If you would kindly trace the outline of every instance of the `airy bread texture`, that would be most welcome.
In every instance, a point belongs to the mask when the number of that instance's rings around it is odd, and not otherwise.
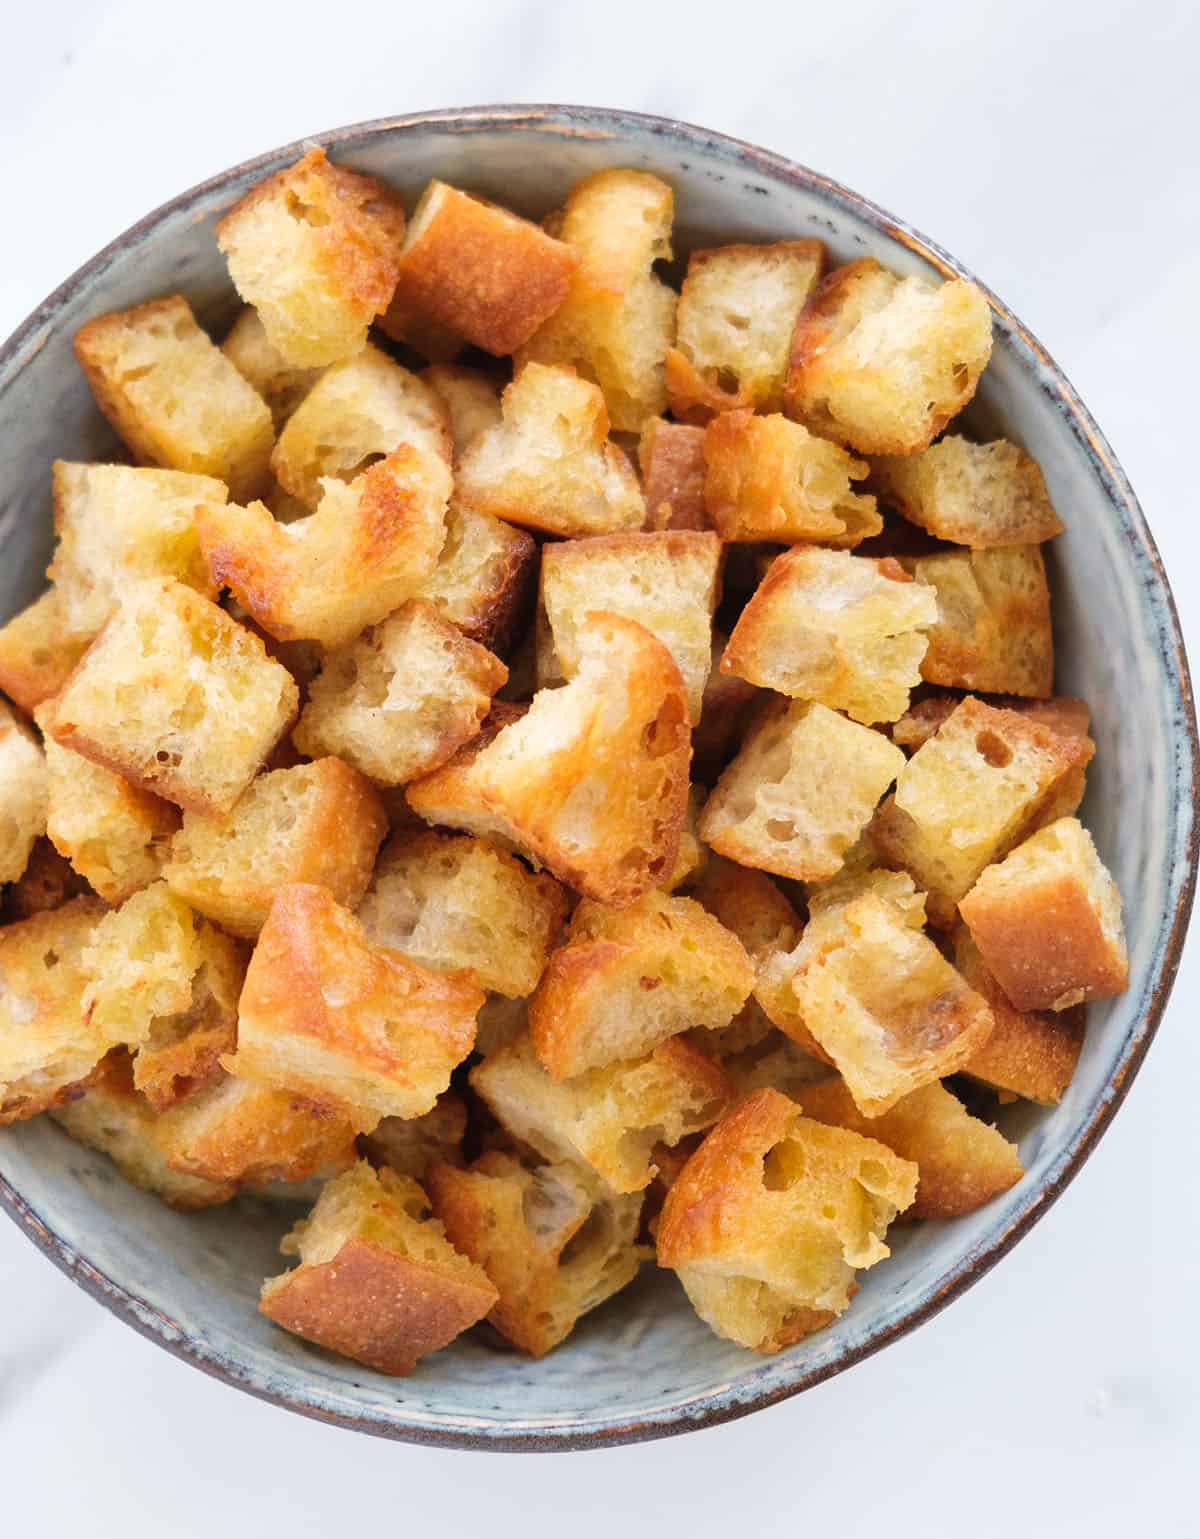
[[[642,1201],[638,1196],[601,1195],[571,1164],[532,1165],[511,1154],[491,1150],[466,1170],[435,1164],[427,1180],[433,1208],[455,1247],[484,1269],[500,1295],[487,1319],[510,1341],[535,1357],[542,1357],[571,1333],[580,1318],[626,1286],[653,1251],[636,1243]]]
[[[741,410],[724,413],[709,424],[704,441],[706,510],[711,523],[724,540],[743,543],[766,541],[787,544],[810,541],[840,548],[851,548],[884,528],[873,496],[856,494],[852,484],[866,477],[868,466],[839,447],[810,433],[804,426],[778,414],[759,416]]]
[[[440,1097],[429,1112],[418,1118],[406,1119],[391,1117],[383,1119],[374,1131],[363,1139],[364,1150],[376,1165],[385,1165],[397,1173],[424,1182],[428,1171],[435,1164],[459,1166],[463,1164],[462,1144],[467,1131],[468,1115],[466,1104],[454,1091],[448,1091]]]
[[[894,560],[855,557],[844,552],[797,545],[776,558],[736,624],[721,663],[721,670],[782,694],[814,700],[867,725],[895,720],[908,708],[910,689],[917,684],[926,647],[925,630],[937,620],[935,591],[911,579]]]
[[[551,955],[544,977],[528,1008],[531,1037],[542,1064],[556,1079],[568,1079],[589,1069],[645,1054],[670,1037],[691,1027],[724,1028],[747,1001],[755,982],[754,967],[738,939],[692,899],[649,891],[629,907],[612,908],[584,899],[574,912],[566,944]]]
[[[88,979],[81,1001],[84,1015],[110,1046],[138,1047],[149,1042],[160,1022],[174,1020],[191,1008],[194,979],[200,964],[200,922],[190,907],[160,881],[135,894],[99,919],[80,958]]]
[[[573,677],[579,663],[578,627],[590,612],[601,611],[637,621],[667,647],[679,669],[687,693],[691,720],[698,722],[711,659],[712,616],[720,595],[721,542],[714,533],[676,531],[605,536],[546,545],[542,553],[540,596],[553,638],[553,648],[566,678]]]
[[[380,624],[369,629],[348,646],[327,655],[323,669],[313,684],[294,736],[297,749],[310,756],[336,754],[381,785],[399,785],[437,769],[478,732],[490,708],[492,697],[508,677],[507,669],[493,654],[465,637],[426,603],[413,599]]]
[[[800,938],[802,922],[794,907],[778,886],[762,872],[715,856],[706,863],[691,895],[728,930],[735,934],[752,960],[756,962],[767,953],[792,950]]]
[[[675,1270],[699,1315],[718,1334],[760,1353],[779,1351],[841,1314],[850,1300],[856,1269],[871,1267],[890,1253],[882,1238],[894,1216],[912,1204],[917,1186],[918,1168],[874,1139],[812,1121],[788,1097],[768,1088],[751,1093],[727,1114],[686,1164],[666,1196],[657,1231],[658,1265]]]
[[[409,813],[429,824],[464,830],[487,840],[502,849],[512,852],[519,850],[515,832],[507,820],[494,813],[484,801],[475,771],[475,761],[506,727],[521,720],[530,706],[497,699],[477,735],[464,744],[442,768],[408,785],[402,793]]]
[[[484,1271],[453,1249],[418,1183],[385,1168],[377,1173],[364,1160],[326,1185],[309,1217],[297,1225],[281,1243],[283,1253],[301,1257],[299,1266],[264,1283],[258,1308],[275,1323],[305,1339],[388,1375],[407,1375],[421,1357],[444,1346],[487,1314],[499,1297]]]
[[[0,884],[17,882],[25,872],[35,841],[47,831],[48,803],[48,770],[46,756],[33,734],[0,698]]]
[[[280,524],[260,501],[246,506],[202,501],[196,512],[196,529],[215,583],[228,587],[262,628],[279,640],[313,639],[330,649],[345,645],[369,626],[387,617],[432,578],[445,538],[445,521],[452,485],[451,471],[441,454],[404,443],[348,483],[326,478],[319,506],[309,517]]]
[[[538,548],[531,534],[466,505],[452,497],[446,514],[445,539],[434,571],[421,587],[417,595],[470,639],[496,653],[507,652],[531,605],[538,567]]]
[[[58,694],[92,640],[90,635],[74,635],[67,628],[60,596],[52,586],[36,600],[0,627],[0,688],[18,705],[27,712]]]
[[[948,421],[971,400],[992,348],[990,307],[981,289],[961,279],[936,284],[922,277],[899,278],[869,257],[836,269],[818,286],[797,320],[785,390],[785,411],[820,435],[867,455],[909,454],[927,447]]]
[[[1039,544],[1060,534],[1064,527],[1052,504],[1038,463],[1016,445],[1002,439],[981,445],[951,433],[920,453],[878,457],[871,462],[871,486],[887,504],[936,537],[976,549]]]
[[[1098,855],[1092,837],[1076,818],[1061,818],[1030,836],[999,863],[986,868],[958,908],[986,965],[1013,1006],[1020,1011],[1061,1010],[1123,991],[1128,985],[1128,960],[1122,921],[1120,892]]]
[[[234,935],[254,939],[262,928],[278,888],[292,882],[324,885],[339,903],[354,909],[368,888],[377,851],[389,825],[377,792],[365,777],[337,757],[326,757],[312,763],[271,771],[256,778],[228,815],[212,818],[188,813],[172,842],[163,875],[173,892]]]
[[[650,530],[704,530],[710,527],[704,496],[705,473],[704,448],[705,434],[702,428],[667,421],[659,416],[648,420],[639,436],[638,453],[646,512],[646,528]]]
[[[280,431],[288,418],[320,376],[321,369],[292,365],[271,342],[259,313],[250,305],[242,309],[221,346],[223,353],[266,402],[271,411],[276,433]]]
[[[653,1150],[660,1144],[670,1145],[713,1124],[732,1097],[732,1085],[718,1066],[683,1037],[674,1037],[640,1057],[591,1069],[566,1081],[553,1078],[542,1068],[530,1038],[522,1036],[486,1058],[471,1071],[470,1084],[510,1135],[551,1161],[575,1162],[594,1172],[613,1192],[630,1193],[646,1189],[654,1175]]]
[[[371,885],[358,914],[370,943],[403,953],[439,972],[467,972],[481,988],[519,999],[532,993],[542,976],[550,949],[557,942],[566,913],[568,895],[549,875],[532,873],[513,856],[480,839],[427,832],[393,837],[381,854]]]
[[[653,263],[670,257],[674,202],[671,187],[647,172],[613,168],[593,174],[573,186],[560,218],[555,221],[555,234],[577,254],[578,262],[566,299],[514,359],[518,371],[529,361],[570,365],[601,386],[614,429],[637,433],[649,417],[661,415],[666,407],[665,358],[675,338],[676,294],[653,272]]]
[[[274,436],[271,412],[263,399],[198,325],[186,299],[176,296],[94,318],[76,332],[75,352],[99,407],[139,463],[219,478],[235,497],[255,497],[266,485]]]
[[[228,259],[230,276],[241,297],[256,308],[271,344],[290,365],[308,368],[328,365],[355,354],[365,345],[369,325],[389,304],[396,282],[406,217],[400,199],[382,182],[330,163],[322,147],[313,147],[297,163],[256,184],[217,224],[217,244]]]
[[[457,493],[470,506],[517,524],[567,537],[641,528],[646,513],[636,475],[624,452],[609,441],[609,417],[601,389],[568,368],[526,364],[502,393],[502,421],[479,435],[462,456],[457,481]]]
[[[575,252],[536,225],[496,205],[435,179],[428,184],[415,207],[399,259],[396,291],[400,301],[497,357],[516,352],[566,299],[579,260]]]
[[[714,849],[733,860],[786,877],[812,882],[833,876],[870,819],[881,797],[906,765],[905,754],[881,733],[853,722],[820,704],[776,699],[766,705],[706,803],[700,822],[701,837]]]
[[[677,308],[677,344],[666,354],[666,386],[672,413],[682,421],[704,422],[712,415],[741,408],[764,411],[779,411],[795,321],[825,269],[825,247],[820,240],[808,239],[761,245],[737,244],[692,252]]]
[[[490,375],[481,370],[448,363],[434,363],[421,372],[420,378],[440,396],[450,415],[454,462],[458,462],[469,447],[483,432],[499,424],[502,418],[500,384]]]
[[[169,578],[131,584],[120,605],[56,699],[48,726],[57,741],[141,787],[191,810],[214,815],[229,811],[293,720],[298,706],[298,688],[287,670],[268,656],[262,642],[211,602]]]
[[[423,1116],[447,1088],[451,1070],[467,1056],[474,1042],[475,1016],[485,996],[464,974],[438,974],[394,952],[370,947],[359,921],[320,886],[291,883],[280,888],[252,956],[240,1002],[237,1054],[224,1065],[233,1073],[272,1084],[346,1113],[360,1131],[370,1132],[384,1116]]]

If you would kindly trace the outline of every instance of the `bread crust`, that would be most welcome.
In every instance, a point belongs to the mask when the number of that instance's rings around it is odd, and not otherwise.
[[[506,655],[531,609],[538,571],[539,549],[530,533],[452,499],[446,514],[446,539],[433,572],[417,596],[432,606],[469,639],[497,654]]]
[[[36,707],[59,693],[93,639],[91,634],[73,635],[67,631],[60,596],[52,585],[39,597],[0,627],[0,688],[21,708],[31,713]]]
[[[704,428],[667,421],[656,416],[645,423],[639,439],[638,454],[646,513],[645,527],[649,530],[704,530],[711,527],[704,498]]]

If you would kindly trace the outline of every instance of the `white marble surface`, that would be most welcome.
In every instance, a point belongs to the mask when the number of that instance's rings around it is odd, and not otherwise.
[[[389,113],[450,104],[552,100],[615,104],[687,118],[755,140],[830,173],[908,217],[976,269],[1046,341],[1091,406],[1138,489],[1168,565],[1193,649],[1200,656],[1195,489],[1197,170],[1200,13],[1193,5],[1102,1],[916,7],[864,0],[853,6],[614,3],[589,8],[495,0],[269,6],[215,0],[188,10],[149,0],[47,0],[6,10],[0,156],[4,177],[0,335],[96,248],[167,196],[240,158],[311,131]],[[381,1444],[288,1416],[210,1381],[146,1343],[72,1287],[10,1226],[0,1223],[0,1463],[5,1531],[21,1535],[353,1535],[386,1528],[573,1535],[681,1533],[938,1535],[1195,1536],[1198,1368],[1195,1096],[1200,1082],[1200,967],[1192,950],[1155,1048],[1113,1130],[1056,1209],[1000,1268],[925,1329],[808,1396],[728,1427],[671,1443],[530,1462]]]

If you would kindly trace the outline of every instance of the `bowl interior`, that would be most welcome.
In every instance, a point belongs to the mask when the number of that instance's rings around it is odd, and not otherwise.
[[[1060,375],[1024,334],[1000,313],[994,354],[971,414],[977,429],[1004,432],[1038,457],[1068,532],[1053,547],[1058,687],[1090,702],[1098,748],[1083,815],[1124,894],[1132,963],[1129,993],[1091,1009],[1083,1060],[1062,1104],[1050,1111],[1011,1108],[1004,1127],[1019,1140],[1026,1178],[1004,1197],[958,1222],[894,1231],[892,1260],[861,1276],[861,1292],[839,1322],[781,1356],[760,1360],[714,1337],[694,1316],[670,1275],[647,1271],[635,1288],[587,1319],[563,1348],[536,1364],[467,1338],[422,1364],[409,1380],[387,1380],[279,1332],[254,1311],[260,1280],[282,1269],[275,1246],[297,1210],[252,1199],[184,1218],[121,1182],[105,1158],[74,1144],[44,1118],[0,1132],[0,1193],[57,1261],[165,1344],[255,1392],[378,1432],[456,1443],[535,1447],[652,1436],[717,1419],[791,1393],[889,1339],[952,1293],[1006,1246],[1080,1161],[1140,1057],[1169,979],[1190,896],[1194,730],[1178,632],[1154,552],[1122,475]],[[770,156],[685,126],[596,111],[522,109],[396,121],[326,137],[338,159],[389,179],[411,201],[433,174],[538,216],[556,205],[579,176],[610,165],[645,166],[676,187],[679,253],[718,240],[821,235],[839,261],[870,253],[900,272],[953,270],[950,260],[839,188]],[[0,361],[0,616],[6,617],[39,591],[51,544],[48,489],[52,458],[105,458],[113,443],[73,360],[71,337],[90,315],[182,290],[206,323],[219,328],[234,305],[212,229],[217,218],[255,179],[295,158],[292,146],[189,194],[110,248],[44,305]]]

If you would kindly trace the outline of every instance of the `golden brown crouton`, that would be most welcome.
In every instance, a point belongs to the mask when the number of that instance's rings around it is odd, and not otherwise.
[[[191,810],[212,814],[228,811],[296,716],[298,688],[285,667],[269,658],[261,641],[211,602],[171,579],[156,579],[135,583],[56,699],[47,726],[57,741],[143,788]]]
[[[514,353],[565,300],[579,260],[574,251],[533,224],[494,204],[434,179],[427,185],[413,213],[399,261],[397,292],[402,304],[407,304],[486,351],[498,356]]]
[[[554,233],[577,253],[579,262],[566,299],[515,358],[518,369],[530,361],[571,365],[601,386],[615,430],[638,432],[649,417],[661,415],[666,406],[665,357],[675,338],[676,295],[653,272],[653,262],[669,257],[674,198],[670,187],[653,175],[635,170],[611,169],[592,174],[573,187]]]
[[[769,1088],[753,1093],[728,1112],[688,1162],[666,1197],[657,1232],[658,1265],[675,1270],[697,1311],[716,1333],[759,1352],[775,1352],[830,1322],[848,1306],[856,1269],[872,1266],[890,1254],[882,1239],[894,1215],[910,1206],[917,1187],[917,1167],[873,1139],[806,1119],[792,1100]]]
[[[936,595],[924,584],[906,580],[908,574],[891,558],[878,560],[798,545],[776,558],[735,626],[721,664],[722,670],[787,695],[815,700],[866,724],[895,720],[908,706],[910,689],[917,683],[927,642],[924,630],[936,620]]]
[[[493,654],[465,637],[426,603],[413,599],[381,623],[369,629],[349,645],[328,655],[322,673],[313,683],[293,741],[307,755],[336,754],[381,785],[398,785],[435,770],[477,733],[490,708],[492,697],[508,677],[506,668]]]
[[[82,952],[81,963],[88,979],[82,998],[82,1010],[90,1025],[112,1046],[138,1047],[150,1041],[163,1022],[175,1022],[193,1004],[193,980],[201,963],[201,930],[204,922],[160,880],[101,916]]]
[[[419,377],[443,399],[450,416],[454,460],[457,464],[463,454],[481,434],[501,422],[500,386],[491,376],[479,370],[450,363],[436,363],[423,370]]]
[[[33,734],[0,698],[0,884],[15,882],[23,875],[36,839],[47,832],[48,778],[46,756]]]
[[[226,1064],[230,1072],[292,1090],[307,1098],[345,1110],[360,1131],[371,1131],[383,1117],[424,1115],[448,1086],[451,1070],[467,1056],[474,1042],[475,1016],[485,996],[466,976],[438,974],[394,952],[370,947],[359,921],[321,886],[296,884],[280,887],[251,959],[239,1007],[238,1050]]]
[[[636,476],[624,452],[609,441],[609,420],[601,390],[569,369],[532,363],[525,366],[502,394],[502,422],[479,435],[461,458],[457,483],[458,495],[470,506],[516,524],[568,537],[641,528],[646,512]]]
[[[779,411],[796,320],[825,267],[825,245],[816,238],[760,245],[738,244],[692,252],[677,309],[677,340],[666,356],[666,385],[672,413],[683,421],[705,421],[713,414],[739,409]]]
[[[214,818],[188,813],[172,842],[163,874],[168,884],[183,900],[237,936],[254,939],[264,923],[278,888],[287,883],[300,882],[324,885],[343,906],[356,908],[369,884],[377,850],[387,830],[387,819],[375,789],[365,777],[338,758],[329,757],[258,776],[228,815]]]
[[[869,257],[835,270],[818,286],[796,322],[785,392],[785,411],[821,435],[865,454],[908,454],[927,447],[948,421],[970,401],[992,351],[991,317],[987,299],[974,284],[958,279],[935,284],[924,277],[899,278]]]
[[[1035,545],[1061,534],[1063,526],[1051,503],[1039,465],[1019,447],[1003,439],[979,445],[957,435],[948,435],[920,453],[880,457],[872,460],[870,485],[888,505],[936,537],[975,548]]]
[[[762,872],[716,856],[707,863],[691,895],[727,929],[735,934],[752,960],[756,961],[767,952],[792,950],[800,938],[802,923],[795,909],[777,885]]]
[[[24,872],[17,881],[8,885],[0,901],[0,922],[8,923],[24,919],[59,908],[72,898],[88,894],[90,890],[87,883],[58,852],[48,838],[42,837],[35,841]]]
[[[431,1164],[460,1166],[464,1163],[461,1146],[467,1130],[468,1116],[466,1104],[453,1090],[439,1097],[432,1109],[421,1117],[406,1119],[394,1117],[384,1118],[373,1132],[362,1140],[364,1149],[374,1164],[387,1166],[398,1174],[423,1182]]]
[[[75,352],[100,408],[139,463],[219,478],[235,497],[255,496],[265,486],[274,436],[271,412],[262,398],[199,327],[185,298],[175,296],[89,320],[75,335]]]
[[[566,1079],[598,1066],[640,1056],[688,1027],[725,1027],[749,997],[754,984],[754,967],[738,939],[693,900],[651,890],[627,908],[611,908],[586,900],[576,908],[565,945],[551,955],[544,977],[528,1008],[531,1036],[541,1062],[555,1078]]]
[[[484,1271],[454,1250],[417,1182],[384,1169],[377,1173],[362,1161],[326,1185],[309,1217],[294,1228],[281,1244],[284,1254],[299,1255],[301,1265],[264,1283],[258,1308],[275,1323],[305,1339],[385,1374],[409,1374],[419,1358],[446,1345],[493,1308],[499,1296]]]
[[[28,712],[58,693],[92,640],[91,635],[74,635],[68,631],[63,613],[60,594],[52,587],[0,628],[0,687],[15,703]]]
[[[782,876],[808,881],[830,877],[840,869],[847,852],[869,822],[880,799],[906,763],[903,752],[879,732],[851,721],[821,704],[774,699],[765,706],[709,798],[700,821],[701,837],[723,856]]]
[[[507,1153],[492,1150],[466,1170],[435,1164],[428,1177],[429,1196],[452,1244],[486,1271],[500,1296],[487,1318],[502,1334],[527,1353],[540,1358],[567,1337],[581,1317],[625,1287],[653,1252],[635,1243],[642,1201],[638,1196],[601,1195],[571,1164],[530,1165]]]
[[[538,549],[532,535],[488,514],[462,504],[452,497],[446,516],[446,538],[433,573],[421,587],[417,595],[469,638],[496,653],[506,653],[526,614],[537,573]]]
[[[704,429],[671,422],[655,416],[644,425],[639,438],[638,453],[646,512],[646,528],[650,530],[704,530],[710,527],[704,496],[705,467],[704,454]]]
[[[514,852],[518,847],[513,830],[507,820],[493,812],[483,799],[474,767],[476,760],[504,728],[524,717],[529,707],[504,700],[495,700],[477,735],[464,744],[442,768],[408,785],[403,793],[408,811],[426,823],[460,829],[486,839],[502,849]]]
[[[297,366],[288,362],[271,341],[258,311],[250,305],[242,309],[221,346],[223,353],[266,402],[271,411],[276,433],[280,430],[320,375],[320,368]]]
[[[357,353],[363,347],[371,321],[388,306],[396,283],[405,218],[401,201],[384,183],[328,162],[324,149],[314,146],[295,164],[257,183],[217,224],[217,244],[228,259],[230,276],[241,297],[257,309],[272,345],[293,366],[321,367]]]

